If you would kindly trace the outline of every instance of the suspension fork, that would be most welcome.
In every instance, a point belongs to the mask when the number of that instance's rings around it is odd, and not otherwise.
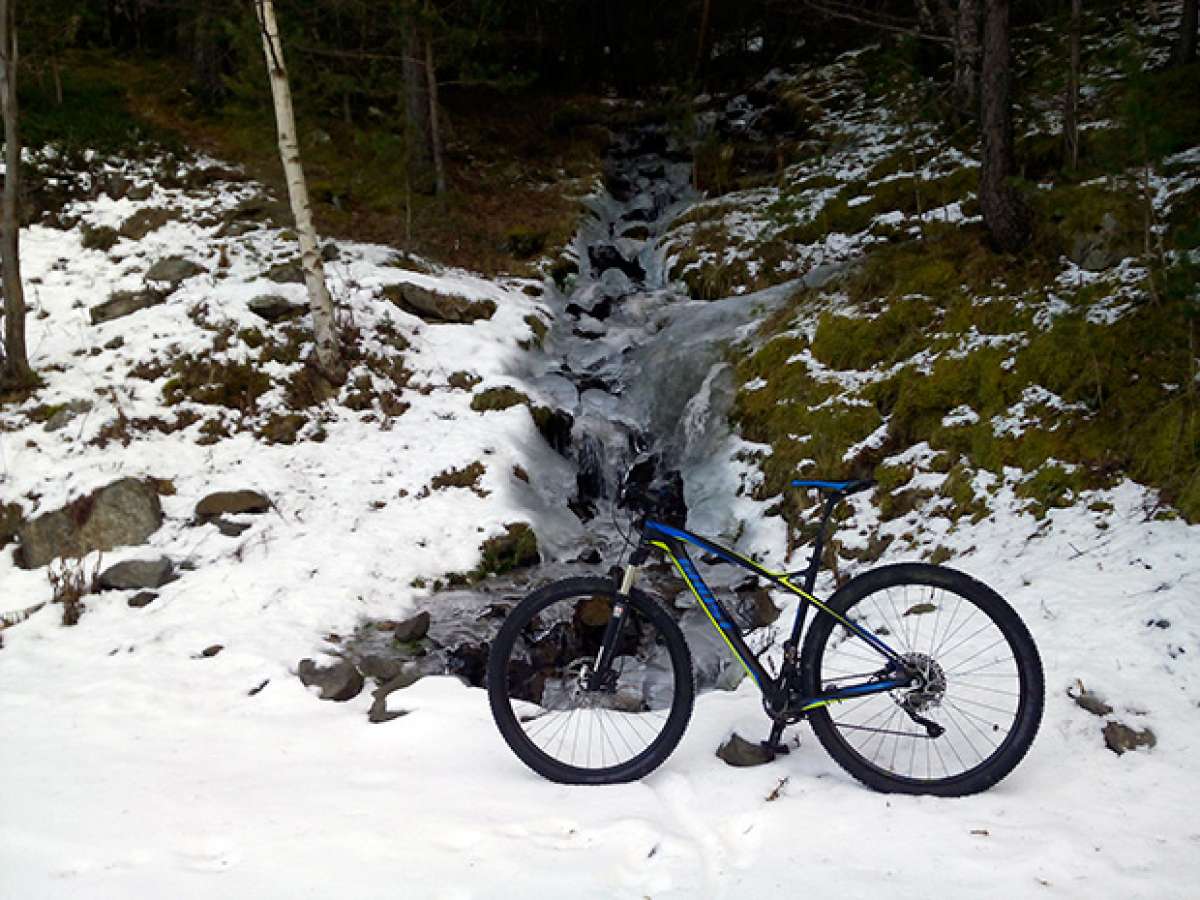
[[[649,555],[649,550],[643,542],[635,550],[624,568],[622,578],[614,601],[612,613],[606,626],[595,666],[593,687],[597,688],[605,686],[617,648],[621,631],[628,615],[629,597],[634,587],[639,570]]]
[[[594,671],[597,683],[594,687],[600,687],[605,681],[615,655],[621,631],[628,613],[628,601],[640,567],[631,561],[625,566],[622,578],[613,606],[612,613],[606,625]]]

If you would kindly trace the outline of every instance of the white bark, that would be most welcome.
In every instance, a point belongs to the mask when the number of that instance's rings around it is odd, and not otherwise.
[[[298,145],[290,88],[272,0],[255,0],[266,62],[269,74],[277,126],[278,142],[292,211],[301,251],[301,260],[312,316],[317,360],[326,377],[333,381],[340,381],[344,372],[335,330],[332,299],[327,288]]]

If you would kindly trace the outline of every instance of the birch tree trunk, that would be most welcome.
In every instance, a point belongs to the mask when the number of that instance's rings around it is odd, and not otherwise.
[[[1009,0],[986,0],[981,87],[981,116],[983,152],[981,165],[979,195],[985,225],[996,248],[1003,252],[1014,253],[1024,247],[1030,236],[1028,211],[1009,181],[1014,173],[1011,54],[1009,37],[1010,23]]]
[[[4,381],[14,386],[28,386],[34,379],[28,360],[25,333],[25,307],[22,281],[20,276],[18,198],[20,179],[21,151],[18,129],[18,113],[16,84],[18,51],[15,24],[15,0],[0,0],[0,113],[3,119],[5,147],[5,174],[3,196],[0,206],[0,265],[3,269],[4,313]]]
[[[332,300],[327,287],[298,146],[290,89],[272,0],[255,0],[274,104],[280,153],[292,211],[301,251],[301,261],[312,315],[317,361],[323,375],[336,385],[344,380],[345,372],[335,331]]]
[[[1070,59],[1068,77],[1064,99],[1064,165],[1073,172],[1078,166],[1079,147],[1078,109],[1080,74],[1082,15],[1081,8],[1083,0],[1072,0],[1069,34],[1069,55]]]

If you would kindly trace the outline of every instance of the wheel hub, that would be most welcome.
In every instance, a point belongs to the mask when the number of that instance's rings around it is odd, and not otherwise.
[[[932,657],[922,653],[908,653],[903,658],[908,672],[914,679],[914,686],[906,692],[906,700],[909,707],[915,712],[922,712],[940,705],[947,688],[947,680],[944,670]]]

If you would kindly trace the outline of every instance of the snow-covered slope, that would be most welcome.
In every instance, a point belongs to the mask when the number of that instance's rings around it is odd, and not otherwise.
[[[33,227],[22,233],[33,363],[48,383],[36,398],[0,413],[0,496],[33,517],[127,474],[169,481],[164,524],[146,546],[105,553],[103,564],[161,554],[192,566],[140,610],[122,590],[89,595],[80,624],[66,629],[54,604],[0,633],[0,897],[19,897],[720,897],[796,894],[866,898],[889,892],[954,896],[1191,897],[1199,874],[1200,631],[1190,617],[1200,585],[1196,528],[1147,516],[1148,492],[1127,482],[1036,520],[1006,485],[995,492],[991,519],[931,535],[966,569],[1004,594],[1030,626],[1045,660],[1048,697],[1042,733],[1018,770],[988,794],[956,801],[876,795],[846,777],[799,726],[800,748],[768,767],[732,770],[712,754],[732,729],[754,740],[768,731],[754,687],[703,694],[679,750],[644,783],[608,788],[568,788],[539,780],[509,752],[492,724],[484,693],[449,677],[428,677],[388,699],[405,717],[370,725],[368,693],[346,703],[319,702],[293,675],[294,664],[369,617],[397,618],[438,598],[419,584],[476,566],[480,543],[514,521],[533,522],[549,555],[583,528],[565,506],[575,475],[542,439],[525,404],[484,412],[471,407],[480,391],[508,384],[539,400],[522,378],[543,305],[520,283],[485,282],[466,273],[398,268],[388,248],[343,244],[329,272],[359,355],[342,402],[294,407],[285,387],[302,371],[301,353],[286,354],[290,324],[268,324],[248,310],[248,300],[269,292],[299,302],[303,289],[259,277],[294,251],[279,229],[260,224],[231,236],[226,213],[258,188],[229,179],[200,189],[156,189],[147,199],[80,201],[70,231]],[[787,542],[782,523],[737,489],[756,475],[732,455],[750,448],[734,439],[690,473],[695,523],[745,519],[741,545],[783,565]],[[162,398],[178,360],[253,361],[271,374],[270,388],[238,408]],[[201,267],[161,304],[94,326],[87,311],[115,290],[140,290],[149,265],[177,254]],[[493,316],[473,323],[426,323],[383,298],[385,287],[403,283],[496,304]],[[262,490],[276,506],[235,539],[192,521],[194,504],[211,490]],[[46,571],[17,568],[12,546],[0,552],[0,613],[35,606],[51,597]],[[180,217],[106,252],[82,248],[83,226],[119,226],[141,208],[180,208]],[[1108,720],[1155,732],[1157,746],[1117,756],[1100,734]],[[860,497],[842,531],[850,547],[880,524],[869,501]],[[476,488],[430,488],[435,475],[482,462]],[[301,415],[291,443],[271,442],[271,416]],[[1113,708],[1098,718],[1074,703],[1079,681]],[[43,423],[75,399],[93,404],[53,431]],[[149,183],[150,168],[128,162],[125,175]]]

